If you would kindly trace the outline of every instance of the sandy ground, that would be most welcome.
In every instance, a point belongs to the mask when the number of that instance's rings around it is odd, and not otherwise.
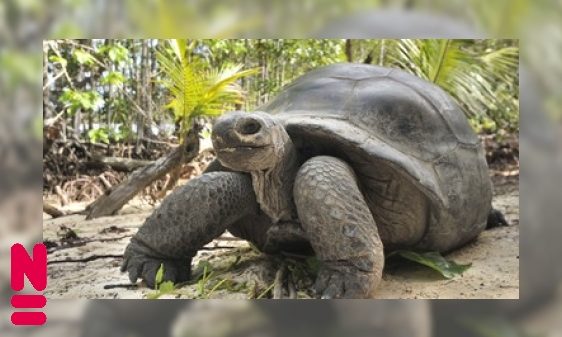
[[[472,263],[472,267],[463,274],[449,280],[443,278],[431,269],[411,263],[394,264],[387,267],[375,297],[391,299],[402,298],[515,299],[519,298],[519,182],[517,177],[494,177],[495,196],[494,205],[504,212],[512,226],[493,229],[484,232],[474,242],[446,256],[458,263]],[[44,294],[50,299],[93,298],[142,298],[155,291],[144,287],[134,288],[117,287],[104,289],[108,285],[121,285],[129,283],[127,275],[118,272],[122,259],[118,257],[97,258],[87,262],[64,261],[106,255],[121,255],[130,238],[153,209],[149,206],[133,202],[118,215],[85,222],[84,216],[69,216],[53,220],[44,214],[44,240],[60,242],[60,227],[65,226],[73,230],[80,238],[90,241],[80,246],[56,250],[49,255],[48,286]],[[210,250],[200,251],[194,261],[194,269],[200,261],[208,261],[217,272],[224,272],[209,280],[201,289],[197,284],[185,286],[181,290],[183,298],[247,298],[250,293],[260,294],[274,283],[275,273],[278,267],[277,261],[252,251],[246,242],[235,240],[227,233],[207,246]],[[312,281],[304,277],[297,282],[297,288],[305,290],[299,293],[299,297],[306,297]],[[220,280],[229,280],[210,294],[212,289]],[[84,205],[75,204],[68,207],[80,210]]]

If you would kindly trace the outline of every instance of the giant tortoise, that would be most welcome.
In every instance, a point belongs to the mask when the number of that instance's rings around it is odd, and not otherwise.
[[[502,214],[492,207],[492,186],[483,148],[461,109],[447,93],[435,85],[402,70],[363,64],[340,63],[315,69],[296,79],[273,99],[250,113],[238,111],[228,112],[217,119],[213,125],[212,140],[217,157],[202,176],[191,180],[168,196],[154,213],[149,216],[126,248],[122,271],[128,271],[132,283],[141,277],[152,287],[159,266],[164,265],[164,280],[179,282],[189,279],[192,258],[198,250],[227,230],[234,235],[249,241],[265,253],[273,254],[283,252],[314,254],[323,263],[315,284],[316,295],[322,298],[371,298],[380,282],[386,253],[398,249],[445,252],[458,248],[473,239],[488,226],[506,223]]]

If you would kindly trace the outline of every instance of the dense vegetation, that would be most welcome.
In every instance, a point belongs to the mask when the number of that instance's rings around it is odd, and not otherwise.
[[[207,78],[228,66],[243,65],[245,69],[258,68],[260,73],[238,78],[236,82],[246,95],[238,108],[250,110],[266,101],[294,78],[316,67],[338,62],[361,62],[403,68],[440,85],[460,102],[479,132],[514,131],[518,129],[518,40],[312,40],[256,39],[224,40],[213,39],[194,41],[185,64],[193,74],[202,74],[207,71]],[[132,141],[160,134],[183,117],[168,106],[172,93],[165,84],[170,74],[164,61],[174,59],[174,50],[166,40],[53,40],[44,43],[44,120],[61,113],[65,136],[73,135],[94,142],[108,142],[110,138],[116,141]],[[201,94],[200,88],[190,88],[195,84],[192,78],[185,89],[190,91],[188,100],[198,101],[194,95]],[[198,115],[217,115],[215,111]]]
[[[201,140],[209,137],[211,118],[230,110],[252,110],[270,99],[295,78],[317,67],[340,62],[358,62],[400,68],[439,85],[457,100],[477,132],[500,142],[510,135],[517,135],[519,126],[518,83],[519,40],[368,40],[334,39],[320,40],[266,39],[146,40],[62,39],[44,41],[43,69],[44,171],[44,192],[57,192],[62,198],[65,192],[79,199],[86,195],[101,198],[90,206],[89,218],[112,214],[138,193],[171,173],[171,177],[152,199],[159,199],[174,186],[184,171],[183,166],[198,156]],[[86,181],[88,176],[99,176],[98,188],[94,183],[71,187],[80,178]],[[120,176],[102,176],[109,169],[127,172]]]

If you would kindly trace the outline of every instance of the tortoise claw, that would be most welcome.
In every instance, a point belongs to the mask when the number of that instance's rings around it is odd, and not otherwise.
[[[315,284],[315,290],[317,298],[324,299],[359,299],[372,297],[372,293],[379,280],[375,272],[368,272],[362,271],[353,266],[345,266],[340,265],[336,266],[326,266],[321,269]]]
[[[136,244],[132,243],[126,248],[124,256],[124,261],[121,267],[121,272],[128,272],[130,282],[135,283],[140,278],[146,283],[149,288],[154,288],[156,284],[156,276],[160,268],[163,267],[163,273],[162,282],[171,281],[169,282],[178,283],[188,281],[190,277],[191,262],[191,258],[182,261],[174,260],[170,260],[159,258],[155,258],[147,255],[140,250],[135,249]]]

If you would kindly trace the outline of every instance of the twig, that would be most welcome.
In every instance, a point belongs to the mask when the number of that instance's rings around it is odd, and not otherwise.
[[[273,299],[281,299],[283,296],[283,288],[284,280],[286,272],[286,265],[284,261],[281,266],[277,272],[276,273],[274,284],[275,284],[273,291]]]
[[[70,243],[56,247],[54,247],[48,250],[48,254],[50,254],[60,250],[68,249],[72,248],[81,247],[87,244],[87,243],[96,242],[106,242],[117,241],[121,240],[125,238],[132,237],[132,235],[127,235],[115,238],[111,238],[89,239],[83,239],[79,241],[72,243]]]
[[[288,288],[289,294],[289,298],[292,299],[297,299],[297,294],[293,280],[292,273],[289,273],[287,277]]]
[[[46,213],[52,217],[53,219],[61,217],[66,215],[65,213],[54,206],[45,202],[43,202],[43,212]]]
[[[79,259],[69,259],[61,260],[47,261],[47,265],[65,263],[71,263],[90,262],[98,259],[111,258],[123,258],[123,257],[122,253],[121,255],[93,255],[85,258]]]
[[[106,290],[118,288],[124,288],[129,290],[133,290],[139,288],[139,285],[137,284],[107,284],[109,285],[104,285],[103,289]]]

